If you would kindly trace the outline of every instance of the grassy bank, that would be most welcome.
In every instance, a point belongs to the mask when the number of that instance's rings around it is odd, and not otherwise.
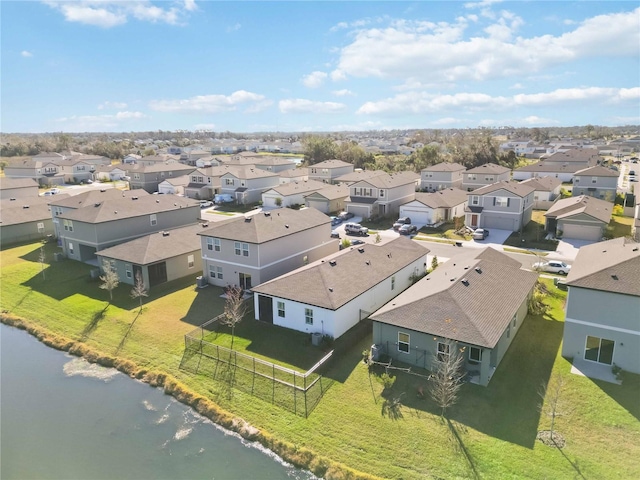
[[[635,478],[640,477],[640,383],[636,376],[628,376],[623,386],[612,385],[572,375],[568,377],[567,400],[574,408],[571,414],[556,421],[557,428],[568,441],[562,452],[535,441],[537,431],[548,428],[548,419],[539,414],[537,388],[555,372],[568,373],[571,364],[559,356],[563,322],[562,307],[566,293],[555,290],[549,300],[553,309],[545,316],[527,318],[488,388],[465,384],[459,404],[451,409],[450,422],[442,420],[433,402],[416,394],[423,385],[420,377],[399,374],[393,391],[403,399],[397,415],[383,415],[382,387],[361,361],[361,352],[373,342],[369,333],[335,362],[327,375],[334,383],[307,419],[203,375],[192,375],[178,368],[183,353],[183,334],[222,311],[223,303],[215,288],[193,289],[193,278],[152,289],[139,318],[136,300],[129,298],[130,286],[118,286],[112,303],[107,307],[108,294],[89,275],[90,267],[70,261],[48,264],[43,278],[38,261],[40,244],[29,244],[0,251],[3,320],[19,318],[48,344],[109,364],[145,381],[163,386],[167,392],[224,425],[260,441],[296,465],[304,466],[328,478],[366,478],[370,475],[385,478]],[[259,349],[248,333],[239,332],[238,345],[247,350]],[[51,259],[55,246],[47,245],[47,257]],[[122,342],[134,319],[133,329]],[[242,326],[252,331],[250,321]]]

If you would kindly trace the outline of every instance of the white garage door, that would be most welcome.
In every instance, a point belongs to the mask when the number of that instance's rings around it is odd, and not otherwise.
[[[516,231],[515,224],[516,223],[515,219],[506,217],[496,217],[484,215],[481,218],[481,226],[488,229],[492,228],[512,231]]]
[[[568,238],[596,241],[600,240],[602,235],[601,228],[597,226],[580,225],[572,224],[562,224],[558,227],[563,230],[563,237]]]
[[[327,214],[329,213],[328,202],[324,201],[320,201],[308,200],[306,202],[307,207],[314,208],[315,208],[323,213]]]
[[[362,218],[363,219],[367,219],[371,216],[370,212],[370,208],[366,206],[348,205],[347,206],[347,211],[354,214],[354,215]]]
[[[413,224],[418,225],[425,225],[433,223],[433,221],[430,217],[430,212],[422,209],[410,208],[401,206],[399,212],[399,217],[410,217]]]

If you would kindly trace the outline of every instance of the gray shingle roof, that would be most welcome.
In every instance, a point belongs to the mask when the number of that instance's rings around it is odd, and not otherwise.
[[[294,178],[299,177],[308,176],[308,172],[309,174],[308,168],[304,167],[300,167],[293,169],[289,169],[279,172],[278,175],[282,178]]]
[[[328,169],[348,166],[352,166],[352,164],[336,159],[330,159],[332,160],[328,160],[311,165],[311,167],[316,168],[330,168]]]
[[[33,187],[37,187],[38,183],[32,178],[14,178],[2,177],[0,180],[0,190],[5,190],[17,188]]]
[[[491,163],[487,163],[468,170],[464,173],[466,174],[470,173],[471,174],[475,173],[478,174],[502,174],[506,172],[510,171],[510,169],[506,167],[499,165]]]
[[[197,234],[203,229],[200,223],[148,235],[96,252],[100,256],[141,265],[145,265],[194,252],[201,256],[201,243],[200,238]]]
[[[561,219],[580,214],[585,214],[590,216],[605,223],[609,223],[612,212],[613,204],[609,202],[592,197],[581,195],[582,196],[572,197],[557,200],[548,210],[544,215],[548,218],[554,218]]]
[[[580,175],[606,177],[619,177],[620,173],[611,169],[600,166],[593,166],[580,170],[575,173],[576,176]]]
[[[278,185],[269,190],[274,191],[279,194],[285,196],[304,193],[305,194],[320,190],[326,187],[326,183],[313,180],[306,180],[304,181],[294,181]]]
[[[149,195],[146,191],[140,189],[123,191],[113,188],[108,188],[110,189],[93,190],[76,195],[60,197],[58,194],[50,201],[50,205],[77,209],[110,199],[127,198],[135,196],[141,197]]]
[[[376,321],[488,348],[494,348],[510,322],[533,288],[537,280],[537,273],[520,269],[520,263],[489,247],[480,251],[469,251],[448,261],[373,314],[371,318]]]
[[[322,225],[327,225],[327,237],[330,232],[330,218],[318,210],[311,208],[297,210],[286,208],[280,208],[267,213],[259,213],[252,216],[235,218],[216,223],[210,228],[200,232],[199,235],[257,244],[263,243],[290,235]]]
[[[535,191],[544,191],[548,192],[552,191],[556,188],[561,185],[562,181],[557,178],[549,176],[542,177],[536,177],[525,180],[520,183],[533,187]]]
[[[253,288],[254,292],[328,309],[335,310],[362,294],[393,275],[401,269],[422,258],[426,258],[428,250],[419,243],[400,237],[383,245],[367,244],[345,250],[329,259],[301,268]]]
[[[36,221],[47,220],[51,220],[52,217],[50,207],[51,197],[30,197],[26,198],[22,197],[12,201],[8,199],[0,200],[0,225],[4,226],[15,225]],[[60,194],[56,196],[62,196],[67,197],[67,194]]]
[[[461,204],[467,201],[467,192],[456,188],[449,188],[430,193],[421,193],[419,192],[415,194],[415,200],[431,208],[450,208]]]
[[[448,172],[463,171],[467,169],[462,165],[457,163],[441,162],[440,163],[426,167],[421,170],[423,172]]]
[[[504,190],[518,197],[524,197],[535,191],[533,187],[521,183],[510,181],[503,181],[482,187],[472,192],[468,192],[468,195],[483,195],[495,192],[499,190]]]
[[[636,296],[640,296],[640,244],[621,238],[617,238],[581,247],[569,273],[566,283],[570,286],[613,292]]]
[[[514,171],[519,172],[528,172],[559,173],[574,173],[580,170],[585,168],[583,164],[574,164],[570,163],[566,164],[541,161],[534,164],[518,168]]]
[[[386,171],[367,179],[364,179],[351,185],[351,187],[356,187],[362,185],[370,185],[376,188],[383,188],[387,189],[409,184],[414,183],[421,177],[414,172],[404,171],[389,175]]]
[[[335,185],[327,186],[325,183],[325,188],[318,191],[305,196],[305,198],[311,196],[320,196],[328,200],[333,200],[341,198],[345,198],[349,196],[349,188],[345,186],[341,186]]]

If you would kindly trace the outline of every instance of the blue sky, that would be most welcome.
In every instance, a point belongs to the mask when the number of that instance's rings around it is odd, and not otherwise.
[[[432,129],[503,126],[546,127],[594,124],[608,126],[640,124],[640,9],[637,2],[595,1],[563,2],[559,1],[401,2],[354,1],[350,2],[142,1],[87,0],[83,1],[1,1],[1,132],[52,132],[169,130],[260,131],[323,131],[428,128]]]

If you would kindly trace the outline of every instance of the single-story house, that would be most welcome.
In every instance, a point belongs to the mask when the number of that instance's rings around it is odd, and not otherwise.
[[[14,199],[29,197],[37,197],[39,185],[35,179],[31,178],[16,178],[2,177],[0,180],[0,199],[5,199],[16,198]]]
[[[314,208],[326,214],[343,211],[345,208],[345,204],[346,200],[349,196],[349,189],[347,186],[335,185],[328,185],[324,189],[305,195],[305,205],[308,207]]]
[[[173,178],[169,178],[163,181],[158,184],[158,194],[164,194],[185,195],[185,188],[189,185],[190,181],[190,175],[184,175],[182,176]]]
[[[302,332],[319,333],[337,338],[385,303],[410,286],[414,277],[425,271],[428,250],[420,244],[402,236],[383,245],[370,244],[349,248],[333,256],[298,269],[253,288],[256,319]]]
[[[187,226],[176,228],[150,234],[100,251],[96,253],[100,266],[104,260],[113,262],[120,282],[127,284],[134,285],[139,273],[147,289],[163,283],[188,276],[197,276],[202,274],[202,258],[200,248],[200,238],[197,234],[203,229],[202,224],[195,224]]]
[[[468,197],[466,192],[458,188],[447,188],[431,193],[415,193],[415,200],[400,206],[399,217],[410,217],[413,224],[418,225],[430,225],[438,223],[442,221],[449,221],[457,217],[464,216]]]
[[[481,250],[471,250],[446,262],[371,315],[373,322],[373,341],[380,351],[401,362],[430,370],[435,362],[449,355],[450,342],[454,342],[459,350],[463,350],[464,364],[472,382],[486,387],[512,342],[528,312],[528,300],[532,293],[538,277],[538,273],[522,269],[519,262],[492,248],[486,248]],[[497,294],[501,300],[496,301]]]
[[[559,197],[562,183],[560,179],[553,177],[546,176],[544,177],[537,177],[522,181],[522,184],[534,188],[533,209],[547,210],[553,203]]]
[[[319,182],[314,180],[300,181],[295,181],[278,185],[262,193],[262,201],[263,209],[271,209],[283,207],[290,207],[296,205],[305,205],[305,196],[323,189],[327,186],[326,183]]]
[[[278,173],[279,178],[281,184],[286,183],[293,181],[305,181],[309,179],[309,172],[308,168],[304,167],[297,167],[299,168],[285,170]]]
[[[545,227],[546,231],[558,237],[597,241],[601,240],[605,229],[611,220],[613,204],[604,200],[586,196],[579,196],[557,200],[545,214]]]
[[[640,244],[623,238],[616,238],[612,240],[581,247],[566,280],[568,291],[563,337],[562,356],[573,358],[574,364],[582,361],[600,365],[607,369],[615,365],[625,371],[640,374]],[[583,369],[587,372],[591,369]]]

